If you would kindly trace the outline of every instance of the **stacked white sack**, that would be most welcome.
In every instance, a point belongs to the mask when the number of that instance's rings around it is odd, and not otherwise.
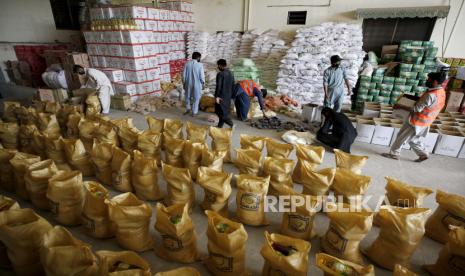
[[[258,29],[254,29],[254,30],[247,31],[242,35],[241,39],[241,43],[239,49],[238,57],[243,58],[250,58],[251,54],[253,48],[252,47],[255,41],[255,40],[263,31]]]
[[[302,28],[297,31],[296,37],[286,55],[281,62],[277,83],[279,93],[287,95],[301,103],[309,103],[322,104],[324,99],[323,82],[323,71],[330,66],[330,57],[333,55],[339,55],[344,59],[341,66],[345,67],[348,78],[353,88],[356,82],[358,70],[363,61],[365,53],[362,49],[363,43],[362,29],[361,25],[355,24],[338,23],[328,22],[315,27]],[[346,96],[344,102],[350,104],[350,97]]]
[[[208,42],[207,54],[211,60],[225,59],[229,62],[234,58],[238,56],[241,39],[241,34],[234,32],[221,32],[216,34],[210,35]]]
[[[207,54],[208,42],[210,34],[207,32],[189,32],[187,36],[187,55],[189,59],[192,56],[193,52],[198,52],[202,54],[203,57]]]

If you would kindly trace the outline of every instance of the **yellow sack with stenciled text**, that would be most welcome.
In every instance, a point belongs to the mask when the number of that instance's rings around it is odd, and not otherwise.
[[[18,203],[14,200],[8,197],[1,195],[0,196],[0,213],[4,211],[11,210],[20,209],[20,207]],[[5,244],[0,241],[0,268],[4,268],[8,269],[11,268],[11,262],[9,259],[7,251]]]
[[[25,187],[28,193],[30,201],[32,202],[32,205],[38,208],[46,210],[50,210],[50,202],[46,195],[48,188],[48,183],[49,179],[55,175],[59,170],[51,159],[48,159],[43,161],[37,162],[26,167],[26,171],[24,177],[25,183]]]
[[[228,205],[229,197],[232,191],[230,181],[231,183],[232,175],[233,174],[229,173],[220,172],[216,170],[205,167],[199,167],[198,170],[197,182],[204,190],[204,199],[200,206],[205,210],[211,210],[217,212],[223,216],[228,217]]]
[[[251,135],[245,134],[241,134],[240,137],[240,143],[241,149],[253,149],[262,152],[265,145],[266,138],[264,137]]]
[[[316,196],[322,196],[327,195],[330,188],[333,183],[336,172],[336,168],[326,168],[316,171],[312,170],[313,166],[310,162],[305,161],[301,161],[302,175],[302,183],[303,189],[302,193],[304,194]]]
[[[112,185],[112,171],[111,166],[113,154],[113,150],[114,146],[111,144],[99,142],[96,138],[95,140],[94,138],[92,147],[90,151],[89,150],[89,155],[93,165],[96,178],[102,183],[106,185]]]
[[[24,177],[25,176],[26,168],[31,165],[40,161],[40,157],[38,156],[20,152],[17,152],[10,160],[10,164],[12,165],[15,178],[14,186],[16,194],[23,199],[29,199],[29,195],[26,189]]]
[[[147,157],[139,151],[135,150],[133,155],[134,157],[131,168],[132,186],[134,187],[135,193],[140,199],[145,200],[159,200],[163,198],[161,191],[158,184],[158,169],[157,162],[155,159]]]
[[[280,143],[273,139],[267,137],[266,142],[267,157],[278,158],[288,158],[291,152],[293,151],[294,147],[292,144],[288,144]]]
[[[99,276],[150,276],[152,275],[149,263],[146,260],[136,253],[131,251],[110,251],[102,250],[96,252],[97,257],[99,261]]]
[[[287,186],[293,189],[293,182],[291,174],[294,167],[294,160],[268,157],[266,157],[264,162],[263,169],[263,176],[270,176],[270,185],[268,191],[268,195],[278,195],[278,190],[280,186]]]
[[[131,164],[132,162],[130,154],[123,150],[117,147],[113,147],[111,164],[112,178],[112,186],[117,190],[121,192],[130,192],[134,189],[131,184]]]
[[[234,162],[235,166],[239,169],[240,174],[246,174],[253,175],[257,176],[259,174],[262,164],[262,153],[254,149],[236,149],[236,159]]]
[[[182,139],[174,138],[164,133],[163,136],[163,142],[165,150],[166,159],[166,163],[173,166],[178,167],[184,167],[184,161],[183,156],[184,152],[184,148],[186,141]]]
[[[323,271],[325,276],[337,276],[346,275],[369,276],[375,276],[374,266],[372,265],[363,266],[349,261],[337,258],[328,254],[322,253],[317,253],[315,262],[317,267]]]
[[[206,140],[208,132],[208,127],[194,124],[192,122],[188,121],[186,124],[186,128],[187,140],[189,140],[193,142],[197,142],[204,143]]]
[[[208,148],[207,144],[204,142],[193,142],[189,140],[185,141],[183,153],[182,155],[183,159],[183,165],[184,167],[189,169],[192,179],[195,181],[197,177],[197,173],[199,166],[200,168],[202,157],[202,152],[204,148]]]
[[[10,149],[2,149],[4,148],[0,149],[0,187],[10,192],[14,192],[15,188],[15,178],[14,174],[13,167],[10,162],[10,160],[14,157],[17,152],[16,150]]]
[[[368,188],[371,182],[371,177],[357,174],[352,171],[348,169],[341,168],[337,168],[334,179],[333,184],[331,187],[336,197],[341,196],[345,203],[350,203],[350,201],[354,201],[359,200],[364,195]]]
[[[109,198],[109,191],[98,182],[90,181],[85,181],[84,186],[85,193],[82,214],[82,221],[85,232],[88,235],[95,238],[109,238],[114,236],[115,228],[114,224],[110,221],[109,216],[108,206],[104,201]]]
[[[323,161],[325,151],[324,147],[318,146],[307,145],[299,144],[295,145],[297,161],[292,177],[292,178],[295,183],[302,183],[303,179],[301,171],[302,171],[302,161],[306,161],[310,163],[312,170],[315,170]]]
[[[74,170],[78,170],[82,172],[83,176],[95,176],[93,165],[85,148],[84,145],[80,139],[63,139],[64,151],[68,162]]]
[[[164,163],[162,163],[162,174],[167,186],[167,191],[166,204],[169,206],[176,204],[187,204],[191,210],[195,201],[195,191],[191,177],[188,169],[175,167]]]
[[[224,160],[225,163],[232,163],[231,154],[232,129],[227,129],[214,127],[210,127],[210,129],[209,134],[212,139],[212,143],[211,144],[212,150],[217,151],[225,151],[226,153]]]
[[[270,177],[260,177],[242,174],[236,176],[237,193],[236,196],[236,214],[239,220],[244,224],[256,226],[269,224],[265,215],[264,206],[264,202],[269,186]]]
[[[138,137],[137,147],[139,151],[143,153],[147,157],[156,159],[157,164],[161,165],[162,157],[161,153],[162,139],[162,134],[153,130],[144,130]]]
[[[364,156],[354,155],[347,153],[341,150],[336,149],[334,150],[335,156],[336,166],[337,168],[341,168],[348,169],[357,174],[361,174],[362,173],[362,169],[365,165],[368,159],[368,156]]]
[[[200,272],[196,269],[193,267],[181,267],[179,268],[167,271],[159,272],[154,275],[155,276],[180,276],[178,275],[187,276],[201,276]]]
[[[164,119],[161,119],[155,118],[151,116],[147,116],[145,117],[149,128],[149,130],[154,131],[158,133],[162,133],[163,132],[164,124]]]
[[[208,147],[204,147],[202,151],[201,166],[207,167],[218,171],[223,171],[223,164],[224,158],[228,152],[224,151],[219,151],[209,150]]]

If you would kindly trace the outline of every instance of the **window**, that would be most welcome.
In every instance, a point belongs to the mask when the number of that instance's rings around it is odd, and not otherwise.
[[[81,0],[50,0],[51,7],[55,23],[56,29],[71,30],[80,30],[79,18],[80,2],[84,2]]]
[[[306,23],[307,11],[289,11],[288,13],[288,17],[287,24],[290,25],[305,25]]]

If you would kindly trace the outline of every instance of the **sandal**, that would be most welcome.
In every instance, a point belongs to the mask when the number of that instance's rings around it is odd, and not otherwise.
[[[383,157],[392,159],[396,160],[400,160],[400,157],[398,155],[394,155],[389,153],[382,153],[381,156],[383,156]]]
[[[421,156],[417,159],[413,161],[419,163],[424,161],[428,159],[430,157],[426,156]]]

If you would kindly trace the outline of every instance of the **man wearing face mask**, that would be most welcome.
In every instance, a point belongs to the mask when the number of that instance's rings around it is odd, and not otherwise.
[[[74,65],[73,69],[74,73],[77,73],[81,75],[86,75],[87,79],[86,84],[82,87],[89,88],[93,88],[97,90],[99,100],[102,107],[102,114],[109,114],[110,109],[111,96],[114,95],[114,91],[111,82],[107,76],[102,72],[96,69],[90,68],[85,68],[79,65]]]
[[[404,143],[408,142],[413,150],[419,157],[415,162],[421,162],[428,159],[428,152],[425,148],[422,139],[428,134],[430,126],[436,118],[445,105],[446,98],[446,94],[441,85],[446,80],[446,74],[442,72],[437,72],[428,74],[428,78],[426,85],[429,89],[420,98],[415,104],[411,112],[407,122],[405,122],[399,132],[395,141],[392,145],[389,153],[383,153],[382,156],[393,159],[399,160],[401,149]]]
[[[349,96],[351,91],[349,82],[346,76],[345,70],[340,66],[342,59],[337,55],[335,55],[330,57],[331,66],[324,71],[323,80],[323,85],[325,96],[324,102],[324,106],[332,108],[336,112],[341,112],[344,98],[344,83],[348,90],[348,94]]]
[[[223,128],[224,123],[228,124],[232,129],[233,123],[230,117],[231,99],[234,86],[234,77],[230,70],[227,67],[227,63],[225,59],[221,59],[217,61],[218,70],[220,71],[217,75],[216,79],[215,100],[215,112],[219,118],[218,126],[216,127]]]

